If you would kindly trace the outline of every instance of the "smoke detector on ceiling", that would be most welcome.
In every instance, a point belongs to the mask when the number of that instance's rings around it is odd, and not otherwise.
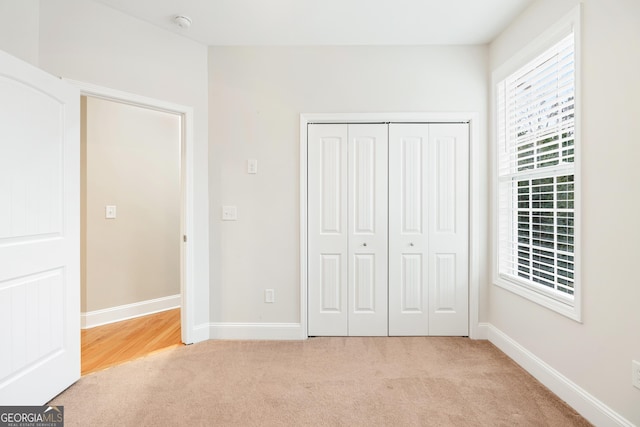
[[[192,21],[189,17],[181,15],[178,15],[174,17],[173,22],[179,27],[186,30],[187,28],[188,30],[192,23]]]

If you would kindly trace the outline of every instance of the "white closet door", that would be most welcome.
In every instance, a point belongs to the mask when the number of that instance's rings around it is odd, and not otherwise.
[[[466,336],[468,330],[468,124],[362,124],[358,125],[310,125],[308,136],[309,335],[443,335]]]
[[[468,334],[468,124],[390,124],[389,136],[389,335],[441,335],[464,336]]]
[[[429,335],[468,336],[468,279],[469,165],[469,140],[467,124],[436,124],[429,128],[429,229],[429,272]]]
[[[347,204],[347,151],[348,142],[346,125],[309,125],[308,130],[308,288],[308,335],[313,336],[346,336],[348,332],[347,316],[348,286],[348,276],[347,241],[348,237]]]
[[[428,219],[429,181],[430,177],[428,168],[429,140],[429,124],[389,124],[389,335],[395,336],[412,335],[429,335],[428,284]]]
[[[384,336],[388,335],[387,266],[387,216],[388,202],[387,197],[388,185],[387,176],[388,136],[386,124],[348,125],[349,151],[348,188],[349,236],[348,243],[349,265],[349,301],[348,334],[352,336]]]

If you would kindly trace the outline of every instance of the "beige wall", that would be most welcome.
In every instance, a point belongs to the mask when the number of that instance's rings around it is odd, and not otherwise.
[[[37,66],[38,62],[39,7],[40,0],[0,0],[0,17],[2,17],[2,25],[0,25],[0,49],[1,49],[25,61]]]
[[[87,130],[82,132],[86,165],[84,216],[85,222],[84,250],[86,254],[83,289],[82,311],[87,312],[179,294],[180,284],[180,117],[174,114],[88,97],[82,105]],[[117,205],[117,219],[105,219],[105,205]]]
[[[640,3],[636,0],[584,0],[582,20],[582,130],[581,149],[582,205],[581,285],[583,292],[582,323],[576,322],[495,286],[490,287],[490,322],[547,364],[634,424],[640,425],[640,390],[631,386],[631,359],[640,360],[640,289],[637,270],[639,250],[640,228],[636,226],[640,209],[640,194],[637,189],[640,177],[637,161],[640,156],[640,104],[637,99],[640,92]],[[494,70],[553,22],[581,2],[577,0],[538,0],[490,46],[490,67]]]
[[[212,271],[211,322],[269,322],[296,323],[300,321],[299,178],[300,165],[299,114],[304,113],[391,112],[436,112],[463,111],[478,112],[481,125],[478,147],[481,159],[480,201],[487,202],[486,140],[487,100],[487,48],[483,46],[420,47],[396,46],[392,47],[213,47],[209,49],[211,237],[211,259]],[[220,221],[221,205],[238,206],[238,222]],[[487,206],[480,210],[481,242],[486,242]],[[247,175],[245,162],[250,158],[259,160],[258,175]],[[264,304],[264,288],[275,288],[276,304]],[[488,318],[485,296],[487,290],[481,290],[480,320]],[[480,253],[484,286],[486,281],[487,250]]]
[[[193,108],[193,171],[194,235],[190,236],[194,248],[191,258],[194,284],[192,317],[195,326],[191,333],[196,342],[208,338],[209,309],[209,273],[208,150],[208,103],[207,50],[205,46],[126,15],[93,1],[81,0],[45,0],[39,4],[39,37],[38,52],[39,66],[47,72],[59,76]]]

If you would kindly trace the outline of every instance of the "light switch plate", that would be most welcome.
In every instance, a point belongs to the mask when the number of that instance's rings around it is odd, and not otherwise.
[[[116,217],[116,206],[114,205],[106,205],[105,208],[105,218],[108,219],[115,219]]]
[[[237,207],[235,206],[223,206],[222,209],[222,220],[227,221],[233,221],[237,220]]]
[[[247,173],[252,174],[257,174],[258,164],[257,160],[255,159],[248,159],[247,164]]]
[[[274,289],[265,289],[265,303],[275,303],[275,293]]]

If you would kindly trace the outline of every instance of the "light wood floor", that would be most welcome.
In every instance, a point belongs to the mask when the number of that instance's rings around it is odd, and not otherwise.
[[[81,331],[81,374],[84,375],[139,358],[157,351],[182,345],[181,340],[180,309],[174,309],[154,314]]]

